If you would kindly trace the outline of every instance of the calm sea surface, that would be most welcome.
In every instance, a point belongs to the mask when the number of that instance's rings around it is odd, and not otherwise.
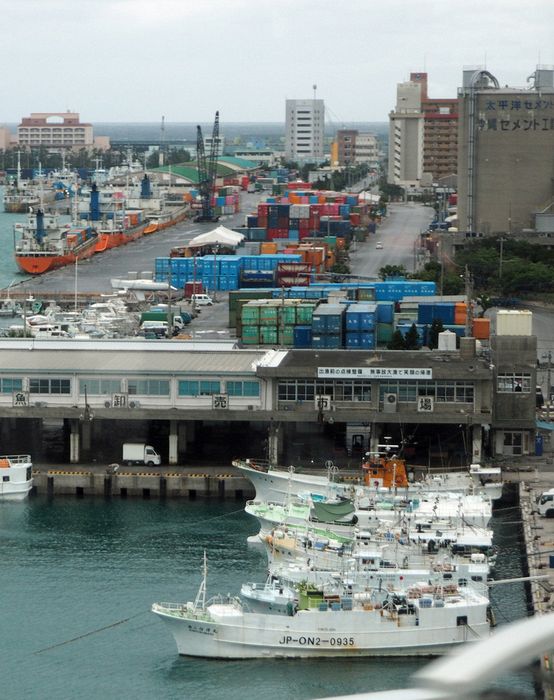
[[[0,657],[2,661],[2,698],[133,698],[190,698],[238,700],[296,700],[406,686],[410,675],[426,662],[421,660],[295,660],[218,661],[179,657],[172,637],[148,609],[153,601],[184,601],[194,597],[199,581],[203,549],[207,549],[209,560],[208,594],[237,592],[242,581],[264,579],[265,555],[245,542],[248,535],[257,532],[257,523],[243,512],[240,503],[221,503],[57,498],[53,500],[33,498],[24,503],[0,503],[0,544],[2,555],[0,571]],[[510,524],[514,511],[507,511],[494,519],[501,551],[497,577],[518,576],[521,572],[517,530]],[[495,590],[493,601],[499,623],[524,616],[526,605],[521,584],[513,584]],[[527,675],[508,682],[510,688],[520,688],[520,697],[534,697]]]

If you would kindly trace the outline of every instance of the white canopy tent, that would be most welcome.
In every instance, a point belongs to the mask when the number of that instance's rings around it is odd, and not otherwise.
[[[199,235],[189,241],[189,247],[200,247],[212,245],[220,245],[232,247],[238,246],[246,237],[242,234],[231,230],[221,225],[211,231]]]

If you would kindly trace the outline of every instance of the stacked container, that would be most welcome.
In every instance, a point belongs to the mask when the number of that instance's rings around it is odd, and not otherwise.
[[[346,347],[350,349],[370,349],[375,347],[375,336],[377,305],[373,303],[357,303],[348,305],[345,316],[346,318]]]
[[[249,301],[242,305],[241,314],[241,337],[244,344],[279,345],[292,347],[302,334],[295,331],[296,327],[311,328],[310,324],[315,304],[290,300],[257,300]]]
[[[315,349],[335,349],[343,347],[343,329],[345,305],[323,304],[319,304],[313,313],[312,324],[312,347]]]

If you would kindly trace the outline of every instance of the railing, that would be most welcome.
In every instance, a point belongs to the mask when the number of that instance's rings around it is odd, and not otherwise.
[[[31,464],[32,460],[30,455],[0,455],[0,460],[8,460],[12,465],[17,464],[27,464],[25,463]]]

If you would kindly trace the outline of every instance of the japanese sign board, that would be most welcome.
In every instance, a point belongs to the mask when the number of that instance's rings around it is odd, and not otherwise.
[[[12,407],[25,407],[29,406],[29,392],[23,391],[17,391],[12,394]]]
[[[417,412],[427,412],[431,413],[434,409],[434,400],[432,397],[420,396],[417,402]]]
[[[221,395],[212,395],[212,409],[228,409],[228,399],[227,395],[219,394]]]
[[[359,368],[353,367],[317,367],[317,377],[324,379],[332,379],[336,378],[345,379],[351,378],[356,379],[432,379],[432,369],[428,368],[401,368],[367,367]]]
[[[313,398],[315,398],[315,409],[321,411],[327,411],[331,410],[331,396],[327,395],[317,395]]]
[[[127,398],[128,400],[127,394],[112,394],[112,407],[117,408],[127,408]]]

